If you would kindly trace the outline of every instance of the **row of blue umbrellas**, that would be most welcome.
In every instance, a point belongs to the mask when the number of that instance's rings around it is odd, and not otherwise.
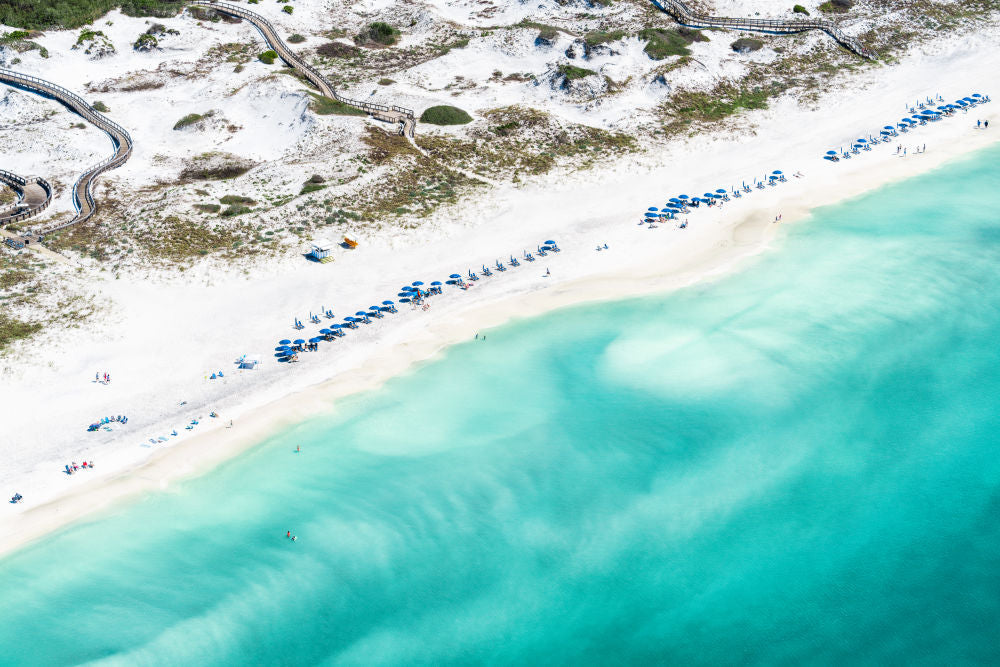
[[[728,200],[728,191],[723,188],[719,188],[712,192],[707,192],[702,196],[691,197],[685,194],[670,198],[667,205],[661,208],[649,207],[646,212],[647,222],[659,218],[673,219],[677,214],[686,212],[687,206],[713,203],[717,200]],[[772,181],[782,178],[783,172],[779,170],[775,170],[765,178]]]
[[[956,111],[974,106],[979,103],[985,101],[982,95],[977,92],[969,96],[965,97],[948,104],[937,106],[937,109],[925,109],[909,117],[904,117],[895,125],[886,125],[880,130],[881,140],[888,141],[889,136],[897,136],[897,130],[905,131],[923,123],[936,121]],[[867,139],[860,138],[851,143],[851,151],[856,152],[860,150],[870,150],[871,144],[877,143],[880,139],[872,136]],[[825,159],[834,159],[839,153],[835,150],[828,150],[825,155]],[[846,155],[846,151],[841,150],[841,155]]]

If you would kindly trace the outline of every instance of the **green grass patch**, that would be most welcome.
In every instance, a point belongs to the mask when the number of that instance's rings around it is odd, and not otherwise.
[[[270,65],[274,63],[278,56],[278,54],[273,50],[269,49],[261,53],[258,57],[259,60],[264,63]]]
[[[25,322],[14,318],[0,312],[0,350],[4,349],[17,340],[28,338],[42,329],[42,325],[38,323]]]
[[[301,43],[306,41],[306,39],[303,35],[295,33],[289,36],[286,41],[290,43],[295,44]]]
[[[427,108],[421,115],[420,120],[422,122],[437,125],[459,125],[469,123],[474,119],[465,111],[459,108],[448,105],[439,105]]]
[[[648,28],[643,30],[638,33],[639,38],[648,41],[644,51],[651,59],[661,60],[671,56],[688,56],[692,53],[687,47],[694,42],[710,40],[700,31],[682,27],[674,29]]]
[[[221,206],[218,204],[195,204],[194,207],[197,210],[204,213],[217,213],[221,210]]]
[[[576,80],[584,78],[591,75],[595,75],[597,73],[592,70],[571,65],[563,64],[558,66],[558,71],[561,75],[565,76],[567,80]]]
[[[347,105],[334,99],[309,91],[309,95],[313,98],[309,108],[315,113],[319,115],[338,115],[361,116],[367,115],[365,111],[352,106]]]
[[[97,111],[103,113],[109,112],[110,108],[106,104],[101,101],[95,101],[91,106]]]
[[[627,34],[623,31],[605,31],[597,30],[586,33],[584,39],[587,45],[591,47],[610,42],[622,39]]]
[[[681,121],[687,123],[696,121],[705,122],[714,122],[722,120],[742,110],[767,109],[768,99],[778,91],[761,87],[752,88],[740,87],[724,84],[710,92],[692,91],[683,91],[674,95],[669,102],[670,111]]]

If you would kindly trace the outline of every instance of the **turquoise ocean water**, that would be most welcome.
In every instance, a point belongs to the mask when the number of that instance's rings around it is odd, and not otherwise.
[[[786,231],[780,248],[725,279],[664,296],[575,308],[501,327],[375,392],[341,401],[333,414],[302,424],[199,479],[191,480],[0,560],[0,663],[13,665],[108,664],[114,665],[443,664],[996,664],[1000,652],[1000,148],[823,211]]]

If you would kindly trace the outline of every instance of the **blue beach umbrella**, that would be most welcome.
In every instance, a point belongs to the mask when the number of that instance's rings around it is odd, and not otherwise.
[[[556,242],[552,240],[549,240],[545,241],[545,244],[550,245],[555,245],[556,243]],[[654,208],[650,210],[657,210]]]
[[[646,210],[654,212],[658,210],[656,207],[650,207]]]
[[[328,328],[324,328],[319,330],[319,333],[323,334],[328,335],[332,333],[330,329]]]
[[[458,274],[451,274],[448,278],[457,279],[462,277]]]
[[[339,324],[331,324],[330,327],[332,329],[339,329],[343,328],[343,325]]]
[[[296,339],[294,342],[294,344],[299,345],[304,344],[306,341],[303,339]]]
[[[367,312],[365,311],[358,311],[354,314],[360,317],[363,317],[367,315]]]
[[[401,298],[400,301],[405,303],[406,302],[410,302],[410,299],[408,298]]]
[[[280,340],[279,343],[281,345],[287,345],[291,343],[291,340],[287,339],[282,339],[284,340]]]
[[[675,203],[680,203],[681,201],[680,199],[675,197],[676,198],[670,198],[668,201]]]
[[[837,151],[831,150],[830,150],[826,152],[826,155],[837,155]]]
[[[393,305],[394,302],[391,300],[385,300],[381,303],[384,305]]]
[[[343,318],[343,319],[348,322],[355,322],[358,320],[354,317],[348,316],[346,317]]]
[[[309,339],[310,344],[311,343],[316,343],[324,341],[325,340],[321,337],[314,337]]]
[[[685,200],[690,199],[688,195],[684,194],[680,195],[679,194],[679,198],[682,200]]]
[[[722,188],[720,188],[715,191],[716,193],[725,194],[727,193],[727,190]]]
[[[414,286],[422,286],[424,283],[421,281],[415,281],[411,284]]]
[[[443,284],[439,281],[433,281],[431,284],[431,286],[440,286]]]
[[[779,170],[776,170],[771,173],[777,175],[782,175],[783,172]]]

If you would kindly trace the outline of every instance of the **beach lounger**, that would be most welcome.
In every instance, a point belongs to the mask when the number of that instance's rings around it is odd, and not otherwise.
[[[488,267],[484,266],[482,268],[482,273],[486,276],[492,276],[492,273]]]

